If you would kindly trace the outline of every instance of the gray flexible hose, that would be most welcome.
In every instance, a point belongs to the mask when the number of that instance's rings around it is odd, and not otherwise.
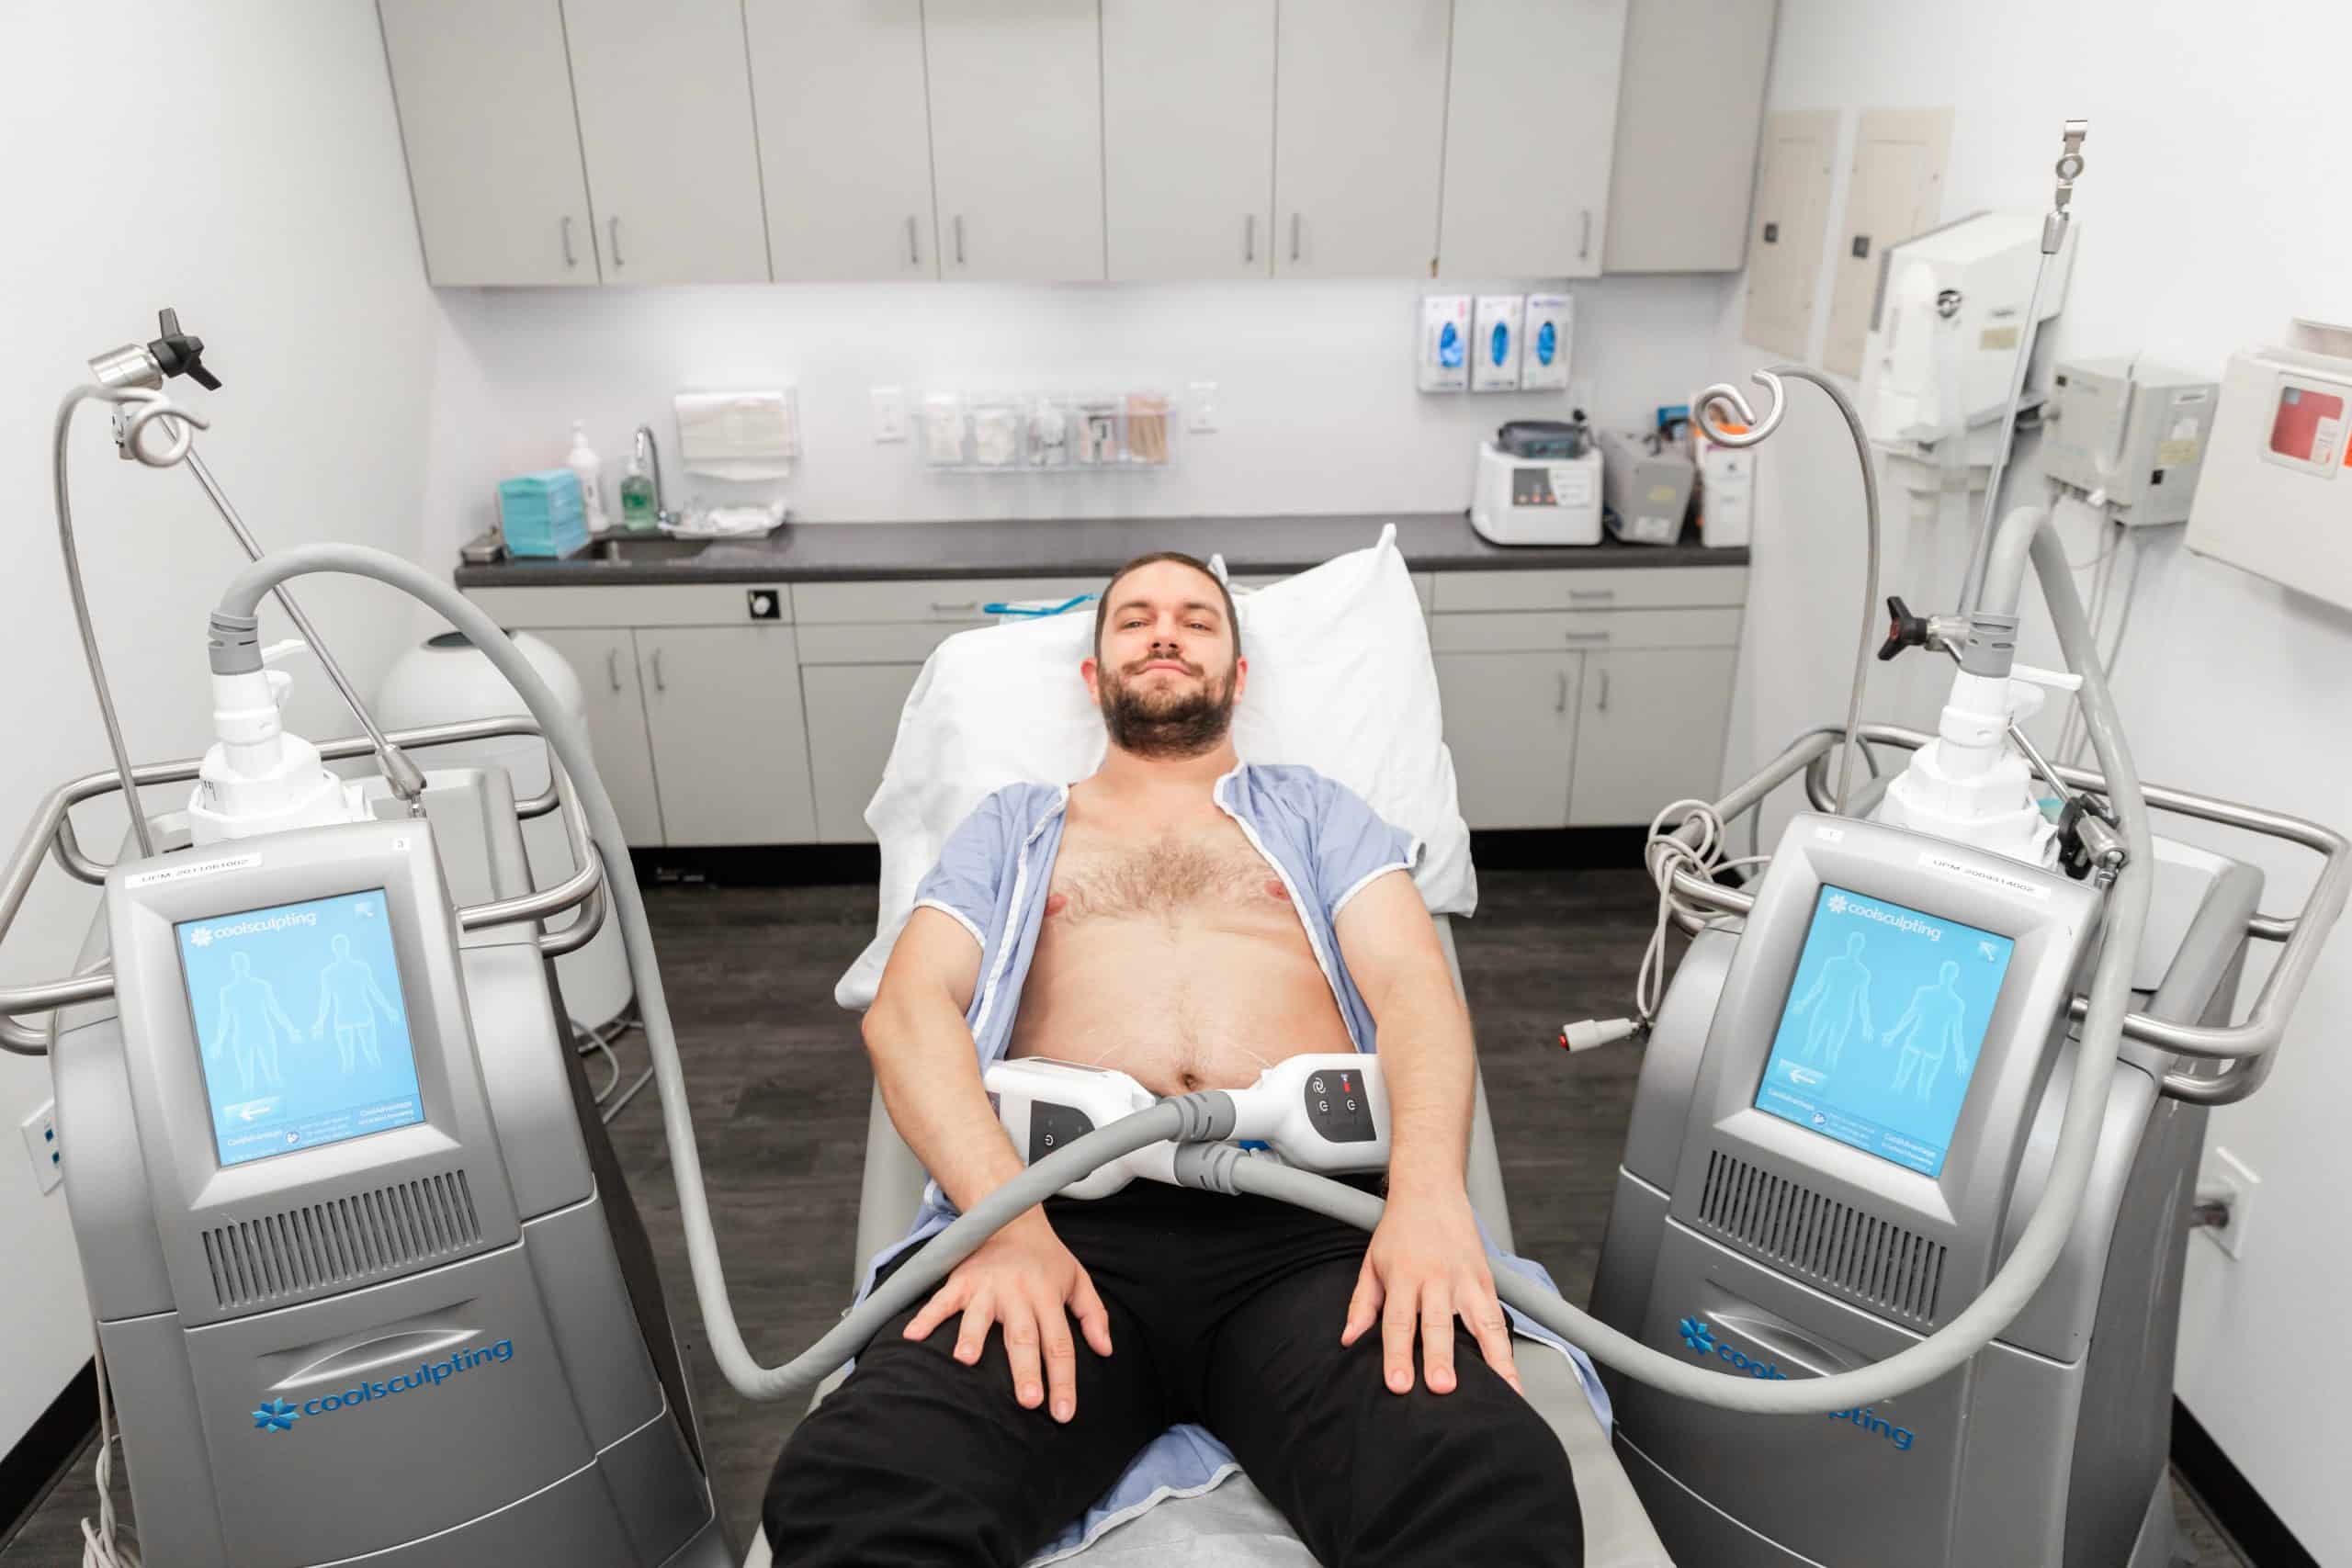
[[[584,731],[564,714],[537,673],[493,621],[448,585],[400,558],[361,547],[317,544],[268,557],[240,572],[221,599],[221,615],[250,619],[264,594],[291,577],[330,570],[371,578],[404,591],[445,615],[509,680],[540,724],[586,810],[638,986],[679,1194],[691,1271],[714,1358],[731,1386],[750,1399],[774,1401],[808,1389],[862,1346],[877,1327],[1013,1217],[1104,1163],[1158,1141],[1219,1139],[1232,1128],[1230,1098],[1216,1093],[1169,1100],[1088,1135],[1032,1166],[958,1219],[810,1349],[780,1368],[763,1368],[750,1354],[732,1313],[708,1207],[674,1036],[640,893],[628,868],[620,822],[590,760]],[[1504,1299],[1628,1376],[1712,1406],[1760,1414],[1809,1414],[1861,1406],[1926,1385],[1962,1364],[2016,1316],[2046,1278],[2073,1227],[2097,1148],[2147,902],[2153,842],[2146,809],[2059,542],[2045,530],[2033,550],[2063,647],[2084,676],[2082,700],[2132,855],[2112,890],[2109,920],[2046,1192],[2010,1257],[1973,1303],[1928,1340],[1871,1367],[1820,1379],[1772,1382],[1724,1376],[1649,1348],[1504,1270],[1496,1283]],[[1378,1200],[1265,1160],[1216,1159],[1239,1190],[1262,1190],[1358,1224],[1376,1224]]]
[[[645,911],[616,810],[592,762],[585,729],[571,720],[527,659],[492,618],[447,584],[401,558],[363,547],[321,543],[266,556],[241,571],[221,597],[220,614],[250,619],[264,596],[283,581],[314,572],[337,571],[369,578],[407,592],[446,616],[512,684],[544,732],[587,817],[635,980],[676,1183],[690,1269],[713,1357],[729,1383],[748,1399],[771,1402],[806,1392],[865,1345],[878,1328],[1012,1219],[1104,1164],[1155,1143],[1223,1138],[1233,1128],[1233,1101],[1220,1090],[1177,1097],[1086,1135],[1031,1167],[958,1218],[814,1345],[783,1367],[762,1367],[746,1347],[731,1306],[712,1221],[673,1023]]]

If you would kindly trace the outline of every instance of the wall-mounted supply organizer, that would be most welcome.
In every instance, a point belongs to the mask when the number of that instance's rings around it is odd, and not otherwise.
[[[1148,390],[991,393],[944,390],[928,393],[921,400],[915,448],[919,461],[928,471],[970,473],[1076,473],[1165,468],[1170,460],[1178,416],[1177,400],[1163,391]]]

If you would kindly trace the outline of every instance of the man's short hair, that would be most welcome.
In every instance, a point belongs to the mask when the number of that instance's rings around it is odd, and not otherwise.
[[[1233,597],[1224,579],[1197,558],[1180,551],[1157,551],[1133,558],[1115,572],[1098,598],[1092,649],[1100,657],[1101,637],[1116,586],[1123,579],[1142,567],[1160,562],[1173,562],[1196,570],[1215,582],[1223,600],[1236,660],[1241,656],[1240,628]]]

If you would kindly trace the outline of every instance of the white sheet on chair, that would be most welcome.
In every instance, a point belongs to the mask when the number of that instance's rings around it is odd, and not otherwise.
[[[1386,819],[1423,842],[1415,879],[1431,912],[1469,914],[1476,906],[1476,882],[1450,755],[1442,738],[1437,682],[1420,604],[1389,525],[1376,543],[1238,599],[1247,686],[1235,712],[1234,743],[1245,761],[1303,763],[1350,786]],[[1093,605],[1058,616],[957,634],[933,651],[907,701],[884,778],[865,816],[881,847],[880,908],[876,938],[839,983],[836,1000],[853,1010],[869,1005],[890,947],[910,912],[915,888],[954,829],[994,789],[1017,781],[1071,783],[1093,773],[1106,748],[1102,722],[1078,671],[1091,645]]]

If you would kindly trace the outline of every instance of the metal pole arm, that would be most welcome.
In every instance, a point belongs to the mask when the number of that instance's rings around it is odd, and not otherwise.
[[[550,789],[516,806],[517,817],[533,817],[563,807],[576,872],[548,889],[458,909],[458,929],[471,930],[517,919],[543,919],[586,902],[582,915],[560,931],[538,937],[543,952],[552,957],[585,945],[603,922],[603,864],[594,852],[579,802],[550,757]],[[83,776],[49,792],[28,826],[0,880],[0,943],[5,943],[43,861],[53,854],[62,867],[79,880],[102,886],[112,866],[94,861],[80,846],[70,813],[77,804],[123,791],[119,773],[107,771]],[[0,1049],[21,1055],[46,1054],[48,1032],[19,1021],[20,1017],[113,996],[112,973],[96,973],[0,989]],[[526,716],[444,724],[398,732],[389,738],[394,747],[418,749],[506,737],[538,737],[542,730]],[[141,765],[131,771],[133,786],[192,782],[199,775],[201,758]],[[318,747],[322,761],[343,760],[377,753],[377,740],[364,735],[324,742]]]

